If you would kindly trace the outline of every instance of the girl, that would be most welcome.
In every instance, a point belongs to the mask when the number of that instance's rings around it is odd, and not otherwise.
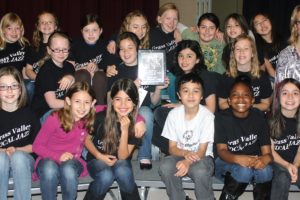
[[[219,40],[215,39],[217,33],[219,29],[219,25],[220,23],[218,18],[215,14],[211,13],[206,13],[201,16],[200,17],[197,24],[198,28],[198,41],[200,44],[204,57],[205,61],[205,65],[207,66],[208,71],[218,72],[216,73],[222,74],[226,71],[222,63],[222,54],[225,44]],[[189,38],[188,35],[183,34],[182,37],[184,39],[192,39],[194,38]]]
[[[300,5],[297,5],[294,9],[291,16],[290,24],[291,34],[289,40],[289,44],[286,48],[281,51],[278,57],[278,60],[276,70],[275,84],[280,82],[286,78],[293,78],[297,80],[298,81],[300,81],[300,52],[300,39]]]
[[[133,33],[129,32],[123,32],[119,37],[117,43],[119,49],[119,54],[123,62],[117,67],[118,74],[108,79],[108,90],[109,91],[114,82],[121,78],[128,78],[134,81],[137,86],[140,90],[144,90],[145,94],[146,94],[144,99],[140,99],[141,103],[140,104],[139,113],[145,120],[147,128],[143,142],[139,149],[138,158],[140,161],[140,169],[152,169],[151,158],[151,142],[153,130],[153,113],[151,108],[159,103],[161,90],[168,86],[168,78],[165,82],[165,85],[161,86],[141,86],[141,80],[137,79],[138,71],[138,62],[137,53],[139,46],[139,40],[137,36]],[[108,92],[108,97],[110,96]]]
[[[57,186],[60,182],[63,199],[76,199],[77,191],[78,177],[83,176],[87,174],[86,165],[81,156],[86,135],[92,133],[95,113],[94,105],[96,101],[92,90],[86,82],[76,82],[69,90],[64,101],[64,107],[53,113],[49,116],[43,125],[33,145],[33,150],[38,156],[35,165],[37,174],[40,180],[42,199],[47,200],[51,200],[56,199]]]
[[[206,70],[206,66],[204,64],[204,57],[201,50],[200,46],[198,42],[193,40],[182,40],[178,45],[177,50],[175,54],[176,58],[176,63],[174,67],[173,72],[176,77],[176,81],[169,83],[176,86],[177,81],[182,75],[194,72],[203,80],[204,88],[205,88],[201,102],[201,104],[205,105],[213,114],[216,108],[216,87],[217,83],[215,80],[215,76],[210,72]],[[153,138],[152,140],[155,145],[161,148],[164,153],[168,153],[168,141],[163,137],[161,137],[161,133],[166,119],[168,114],[171,109],[180,105],[177,101],[174,96],[175,101],[170,100],[173,103],[168,103],[161,106],[155,109],[154,116],[155,121]]]
[[[49,56],[46,56],[43,60],[43,64],[36,78],[34,95],[32,103],[32,107],[35,112],[40,119],[42,123],[52,110],[50,109],[58,109],[64,107],[64,100],[65,94],[67,90],[74,81],[74,68],[72,64],[66,61],[69,54],[70,44],[69,39],[67,35],[61,32],[55,32],[50,35],[48,41],[47,52]]]
[[[82,37],[79,39],[74,41],[72,45],[71,52],[72,53],[71,58],[74,62],[76,71],[75,76],[75,81],[85,81],[91,84],[96,96],[97,104],[104,104],[106,95],[106,76],[102,69],[106,68],[105,60],[107,56],[106,48],[106,44],[100,38],[103,30],[99,19],[97,15],[93,14],[87,14],[81,23],[81,29]]]
[[[14,198],[18,200],[24,199],[29,200],[31,199],[31,175],[33,171],[34,160],[32,152],[32,144],[40,127],[39,121],[29,108],[26,107],[27,101],[26,91],[22,76],[16,68],[12,67],[4,67],[0,69],[0,103],[1,107],[0,112],[0,172],[1,176],[0,183],[0,199],[7,199],[7,194],[9,181],[9,177],[13,177],[14,187],[15,187]]]
[[[237,199],[242,194],[249,183],[253,183],[254,187],[253,192],[254,199],[270,199],[270,194],[272,175],[272,169],[270,164],[273,160],[270,143],[267,123],[262,112],[251,108],[254,102],[254,98],[250,81],[247,77],[242,76],[237,78],[236,82],[231,87],[228,101],[231,108],[216,114],[215,123],[215,141],[219,158],[216,159],[216,169],[215,173],[217,178],[224,179],[224,186],[219,200],[232,199]]]
[[[88,170],[94,181],[90,185],[84,200],[104,199],[105,195],[109,188],[115,180],[117,181],[121,192],[121,196],[123,200],[126,199],[131,200],[140,199],[133,175],[130,159],[132,153],[136,145],[140,143],[139,139],[135,138],[133,130],[134,121],[137,115],[139,98],[137,88],[132,80],[128,79],[118,79],[112,86],[110,94],[111,101],[106,112],[97,113],[94,127],[95,131],[94,135],[89,135],[84,142],[89,152],[87,157],[88,161]]]
[[[28,52],[28,48],[29,44],[28,40],[24,36],[24,27],[22,21],[18,15],[14,13],[6,13],[2,18],[0,22],[0,68],[7,66],[13,66],[17,68],[21,73],[26,64],[26,59]]]
[[[240,75],[248,76],[250,78],[255,102],[253,106],[254,107],[262,111],[268,111],[271,101],[272,90],[270,82],[266,74],[261,71],[258,62],[257,53],[254,41],[249,36],[245,35],[239,35],[233,44],[233,50],[231,53],[230,62],[230,66],[226,73],[221,77],[219,85],[217,91],[219,99],[219,106],[221,110],[228,108],[229,106],[227,99],[229,95],[229,90],[236,77]]]
[[[300,150],[299,146],[300,140],[299,134],[300,130],[298,119],[299,115],[300,97],[300,83],[294,79],[288,78],[277,85],[275,98],[274,101],[273,111],[269,121],[272,144],[272,152],[274,159],[273,168],[274,174],[272,184],[271,200],[286,200],[288,199],[290,184],[296,184],[299,188],[300,184],[300,172],[299,168],[300,164]]]
[[[265,63],[265,68],[269,75],[272,80],[274,81],[276,67],[278,56],[281,50],[285,48],[287,45],[285,41],[278,33],[270,17],[265,13],[258,13],[252,18],[251,23],[251,27],[254,32],[256,36],[256,40],[257,46],[261,48],[263,51]]]
[[[31,100],[33,96],[34,88],[34,84],[36,77],[37,74],[41,66],[39,66],[39,62],[46,54],[46,48],[49,36],[55,31],[59,29],[58,26],[58,20],[56,16],[52,13],[48,12],[42,12],[42,13],[38,15],[35,25],[35,29],[33,33],[32,43],[32,47],[30,52],[29,53],[27,63],[25,70],[27,79],[25,79],[27,92],[31,102]]]

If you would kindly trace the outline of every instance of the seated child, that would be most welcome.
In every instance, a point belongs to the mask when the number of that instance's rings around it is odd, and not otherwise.
[[[255,199],[268,199],[270,194],[272,175],[272,168],[270,165],[273,159],[271,152],[270,139],[268,130],[268,126],[263,114],[259,110],[251,108],[254,102],[254,98],[249,79],[244,76],[236,79],[231,88],[228,100],[229,108],[217,114],[215,120],[215,141],[219,158],[217,158],[215,162],[216,166],[216,176],[223,179],[225,177],[223,190],[220,199],[236,199],[242,194],[249,183],[253,183],[254,187],[253,194]]]
[[[179,200],[185,199],[185,194],[181,183],[182,177],[187,176],[191,178],[195,184],[195,194],[198,199],[214,199],[214,196],[212,186],[212,177],[214,172],[213,153],[214,121],[214,115],[205,107],[199,104],[203,96],[203,85],[202,81],[198,75],[194,73],[189,73],[182,76],[178,82],[178,95],[183,105],[177,107],[170,111],[165,124],[162,135],[169,140],[169,151],[170,155],[164,158],[160,164],[159,172],[166,187],[169,198]]]

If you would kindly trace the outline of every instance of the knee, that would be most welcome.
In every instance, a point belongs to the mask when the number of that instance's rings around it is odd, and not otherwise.
[[[0,171],[2,172],[6,170],[8,171],[9,169],[9,162],[10,164],[9,156],[4,152],[0,152]]]
[[[79,172],[82,170],[78,169],[82,166],[80,164],[80,166],[75,162],[79,162],[74,160],[70,160],[68,161],[67,161],[61,164],[60,169],[60,175],[65,178],[63,179],[72,180],[77,179],[77,178],[80,174]]]
[[[29,155],[25,152],[19,151],[14,151],[16,152],[12,154],[11,159],[12,165],[25,165],[23,164],[28,163],[29,159],[28,160],[29,156],[28,158]]]
[[[91,77],[90,73],[86,70],[85,69],[81,69],[75,72],[75,80],[78,81],[84,81],[90,84]]]
[[[159,166],[159,173],[161,176],[165,176],[165,177],[174,175],[174,171],[176,170],[175,167],[176,169],[175,165],[176,167],[176,162],[172,161],[174,160],[168,157],[167,157],[165,158],[161,161],[161,162]]]
[[[124,178],[122,179],[127,179],[131,177],[132,176],[133,178],[133,174],[132,169],[130,165],[127,160],[118,160],[117,167],[115,169],[115,173],[116,177],[119,177],[120,179]]]
[[[142,106],[141,108],[140,106],[139,112],[140,116],[141,114],[142,116],[146,121],[147,124],[147,121],[152,121],[153,124],[154,116],[153,112],[150,107],[146,106]]]
[[[100,183],[104,185],[111,185],[115,179],[115,177],[111,169],[110,168],[106,168],[100,171],[96,174],[94,174],[93,179],[94,177],[95,181]]]
[[[106,84],[106,74],[102,71],[99,71],[95,72],[95,73],[93,77],[93,83],[95,83],[103,85],[105,82]]]
[[[49,159],[42,159],[44,160],[40,160],[37,167],[37,171],[39,176],[50,180],[58,177],[59,173],[58,167],[56,163],[53,160]]]
[[[231,172],[231,176],[238,182],[244,183],[248,183],[252,180],[254,176],[253,173],[253,169],[245,167],[239,166]]]
[[[266,167],[260,170],[256,170],[255,173],[255,181],[258,183],[262,183],[267,182],[272,180],[273,175],[273,171],[271,166],[269,165],[266,166]]]

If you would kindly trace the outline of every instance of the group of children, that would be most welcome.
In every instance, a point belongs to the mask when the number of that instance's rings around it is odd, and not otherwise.
[[[298,113],[300,102],[300,81],[288,77],[276,82],[273,88],[277,57],[286,44],[278,37],[268,15],[261,13],[254,16],[251,22],[253,34],[249,29],[243,17],[238,14],[229,15],[225,22],[224,36],[219,29],[219,19],[212,13],[205,13],[199,18],[196,32],[189,28],[178,29],[179,12],[175,4],[168,3],[161,6],[157,16],[158,26],[150,29],[146,16],[141,11],[133,11],[126,16],[119,33],[106,42],[100,38],[103,28],[97,15],[87,14],[81,24],[82,37],[71,42],[67,34],[61,31],[56,15],[45,11],[38,16],[31,46],[25,37],[21,19],[13,12],[3,16],[0,23],[0,115],[1,119],[0,150],[0,199],[6,199],[9,177],[14,178],[15,199],[30,199],[31,178],[40,180],[42,199],[56,199],[57,185],[61,185],[63,199],[76,199],[78,178],[89,174],[93,178],[84,199],[103,199],[114,181],[119,184],[122,199],[140,199],[134,179],[130,160],[134,149],[138,148],[138,157],[141,169],[152,169],[151,150],[152,142],[168,155],[162,158],[158,172],[166,186],[169,199],[186,199],[181,180],[188,175],[195,184],[196,199],[214,199],[212,184],[213,175],[225,181],[220,199],[236,199],[242,194],[249,183],[253,184],[253,199],[288,199],[288,193],[291,182],[300,186],[298,177],[300,162]],[[167,71],[164,84],[155,86],[143,85],[138,76],[138,49],[165,50]],[[146,94],[144,98],[138,98],[141,90]],[[293,28],[298,28],[298,21],[294,20]],[[300,15],[296,7],[296,16]]]

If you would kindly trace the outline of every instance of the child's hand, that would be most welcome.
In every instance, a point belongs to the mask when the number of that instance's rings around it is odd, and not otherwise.
[[[216,40],[217,40],[221,42],[224,42],[224,33],[219,30],[218,29],[215,36]]]
[[[121,126],[121,130],[122,134],[124,133],[128,133],[129,126],[130,124],[130,119],[126,116],[124,116],[119,119]]]
[[[293,164],[289,163],[287,167],[287,171],[288,170],[291,177],[291,182],[294,183],[297,181],[298,177],[298,167]]]
[[[162,107],[170,108],[174,108],[179,106],[183,104],[177,103],[170,103],[162,105]]]
[[[254,165],[257,159],[257,156],[256,156],[240,155],[238,158],[238,164],[242,166],[242,167],[246,167],[250,168],[254,167]]]
[[[116,156],[104,154],[103,154],[98,158],[96,159],[101,160],[104,162],[109,166],[113,166],[117,160]]]
[[[115,65],[109,65],[111,66],[107,66],[106,72],[106,76],[109,77],[110,77],[114,76],[118,74],[118,70],[117,72],[116,67]]]
[[[201,159],[197,153],[195,152],[188,152],[184,157],[185,159],[193,163],[194,162],[196,162],[200,160]]]
[[[98,67],[96,63],[90,62],[92,63],[89,63],[86,67],[87,71],[92,75],[90,76],[93,76]]]
[[[137,88],[140,88],[141,84],[141,79],[136,79],[134,82]]]
[[[141,122],[136,123],[134,127],[135,131],[135,137],[139,138],[143,137],[144,133],[145,135],[146,130],[146,126],[144,122],[143,121],[139,121]]]
[[[180,160],[182,161],[178,161],[176,164],[176,168],[179,170],[175,173],[175,176],[182,177],[186,175],[189,169],[189,167],[191,163],[187,160]]]
[[[60,161],[63,162],[73,159],[74,156],[72,156],[74,155],[68,152],[66,152],[64,153],[60,156]]]
[[[167,88],[169,84],[169,79],[170,78],[166,77],[164,83],[164,85],[159,85],[155,86],[158,87],[156,88],[161,90]]]
[[[12,146],[10,148],[9,146],[6,150],[6,154],[9,156],[11,156],[16,150],[16,148]]]
[[[75,81],[74,77],[71,75],[65,75],[58,83],[60,84],[59,87],[60,90],[66,90],[70,88]]]
[[[116,52],[116,42],[114,41],[110,41],[108,45],[107,46],[107,51],[111,54],[115,54]]]

